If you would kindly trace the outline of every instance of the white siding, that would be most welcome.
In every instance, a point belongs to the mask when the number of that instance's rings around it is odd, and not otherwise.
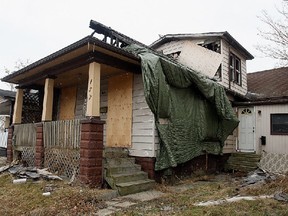
[[[233,82],[230,82],[230,89],[234,91],[243,95],[245,95],[247,92],[247,79],[246,64],[246,60],[241,54],[231,47],[229,47],[229,45],[226,41],[222,40],[221,41],[221,54],[223,55],[222,70],[222,81],[218,82],[227,88],[229,88],[229,58],[230,52],[231,52],[238,57],[241,61],[241,68],[242,80],[242,84],[241,86]]]
[[[269,105],[255,106],[256,124],[256,149],[257,153],[261,153],[262,151],[263,150],[269,153],[273,153],[288,154],[288,135],[271,135],[270,130],[270,114],[284,113],[288,113],[288,104],[283,104],[285,105]],[[260,140],[261,135],[262,136],[266,136],[266,145],[261,145]],[[261,114],[259,113],[261,110]]]
[[[224,153],[231,153],[236,151],[236,149],[237,145],[236,145],[238,140],[237,135],[238,137],[238,126],[233,132],[232,134],[228,136],[224,143],[223,152]],[[238,109],[234,107],[234,110],[237,115]]]
[[[155,123],[154,116],[147,104],[145,99],[143,82],[141,74],[135,74],[133,84],[133,102],[132,133],[132,146],[129,152],[131,156],[150,157],[155,157],[159,146],[158,141],[157,133],[155,127]]]
[[[103,108],[108,108],[108,78],[103,78],[105,79],[101,79],[100,86],[100,109]],[[101,109],[100,112],[100,119],[106,122],[105,123],[103,126],[103,145],[106,146],[106,128],[107,112],[101,112]]]

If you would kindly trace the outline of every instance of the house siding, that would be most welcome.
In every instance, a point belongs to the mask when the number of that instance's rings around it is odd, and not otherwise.
[[[144,89],[143,82],[141,74],[135,74],[133,84],[133,108],[132,114],[133,112],[132,123],[132,146],[129,151],[131,156],[146,157],[155,157],[156,153],[159,148],[159,144],[157,132],[155,128],[155,121],[154,116],[149,107],[146,101],[144,94]]]
[[[284,104],[280,105],[267,105],[255,106],[256,124],[256,151],[257,153],[261,153],[263,151],[271,153],[287,154],[288,152],[288,135],[271,135],[270,130],[270,114],[284,113],[288,113],[288,104]],[[262,136],[266,136],[266,145],[261,145],[260,137]],[[261,111],[261,114],[258,113],[258,111]]]
[[[221,52],[223,56],[222,67],[222,80],[218,82],[224,86],[224,87],[229,88],[229,58],[230,52],[231,52],[237,56],[241,61],[241,72],[242,80],[241,85],[239,85],[233,82],[230,82],[230,89],[240,94],[245,95],[247,92],[247,78],[246,63],[246,59],[238,52],[225,41],[223,40],[221,40]]]

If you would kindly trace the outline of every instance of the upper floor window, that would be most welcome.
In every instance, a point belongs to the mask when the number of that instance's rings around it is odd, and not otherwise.
[[[235,55],[231,53],[230,52],[229,63],[230,80],[231,81],[232,81],[238,84],[239,85],[241,85],[242,82],[241,81],[242,76],[241,75],[241,60]]]

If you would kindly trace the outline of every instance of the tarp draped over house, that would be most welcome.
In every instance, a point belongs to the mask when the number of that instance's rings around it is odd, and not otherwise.
[[[167,59],[150,52],[145,48],[140,47],[136,45],[130,45],[125,49],[140,56],[144,86],[145,97],[148,105],[154,114],[160,140],[160,152],[156,159],[155,170],[160,170],[171,167],[175,167],[179,164],[186,162],[200,155],[207,153],[216,154],[220,154],[227,136],[236,128],[239,122],[232,108],[224,90],[220,85],[204,76],[200,75],[199,73],[178,65]]]

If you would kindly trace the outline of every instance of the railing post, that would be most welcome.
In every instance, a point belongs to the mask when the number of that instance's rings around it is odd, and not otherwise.
[[[34,162],[36,167],[38,168],[42,168],[43,167],[44,155],[44,149],[43,132],[43,123],[41,122],[35,124],[36,128],[36,138],[35,155],[35,162]]]
[[[103,126],[104,122],[99,119],[101,118],[95,118],[87,120],[81,120],[81,130],[80,153],[80,171],[79,175],[80,181],[85,184],[88,184],[93,187],[102,187],[103,172],[102,174],[103,168],[102,164],[103,150]]]
[[[10,163],[13,161],[13,137],[14,127],[12,124],[8,129],[8,133],[7,148],[7,162]]]

